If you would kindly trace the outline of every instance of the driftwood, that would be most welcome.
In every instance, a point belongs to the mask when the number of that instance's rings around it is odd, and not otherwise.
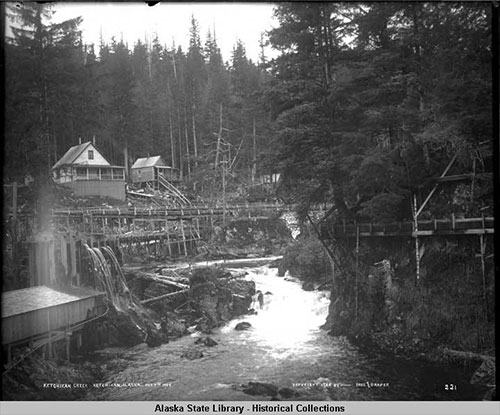
[[[139,277],[147,279],[156,283],[174,287],[180,289],[185,289],[189,287],[189,285],[182,283],[179,282],[172,278],[144,272],[138,272],[136,277]]]
[[[156,297],[145,300],[142,300],[141,303],[143,305],[147,305],[157,301],[159,301],[176,296],[185,293],[189,291],[189,289],[183,289],[185,290],[177,291],[172,293],[166,294]]]
[[[448,348],[441,348],[441,353],[446,357],[454,360],[458,360],[468,362],[482,362],[488,360],[496,361],[494,356],[479,354],[471,352],[466,352],[453,350]]]

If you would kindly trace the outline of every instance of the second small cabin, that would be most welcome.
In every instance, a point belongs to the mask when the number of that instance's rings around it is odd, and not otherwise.
[[[161,176],[170,182],[177,182],[181,179],[178,170],[167,165],[161,156],[140,158],[135,161],[131,168],[131,179],[133,183],[137,183],[158,182]]]

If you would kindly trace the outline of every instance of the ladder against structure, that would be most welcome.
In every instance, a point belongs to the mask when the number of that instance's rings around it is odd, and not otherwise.
[[[191,205],[191,203],[188,198],[184,195],[161,174],[158,174],[158,182],[167,192],[175,197],[180,201],[182,205]]]

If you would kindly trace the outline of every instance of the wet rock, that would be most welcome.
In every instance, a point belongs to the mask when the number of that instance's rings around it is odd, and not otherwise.
[[[329,312],[326,323],[321,327],[329,331],[330,336],[341,336],[345,334],[352,323],[352,320],[348,311],[349,309],[346,300],[342,297],[337,297],[336,299],[331,301],[329,308]]]
[[[248,281],[241,279],[233,279],[227,282],[227,288],[231,291],[232,295],[232,316],[235,317],[241,315],[246,314],[252,302],[252,297],[255,293],[255,283],[252,281]]]
[[[198,359],[204,357],[204,353],[199,350],[194,349],[190,349],[182,353],[181,357],[184,358],[191,360],[192,360]]]
[[[278,393],[278,386],[269,383],[253,382],[249,382],[247,386],[243,386],[242,391],[247,394],[254,396],[258,395],[263,396],[276,396]]]
[[[161,326],[160,330],[164,335],[168,342],[168,339],[181,337],[182,335],[186,334],[186,330],[187,330],[185,322],[178,317],[175,313],[171,312],[167,312],[163,317],[160,324]]]
[[[313,291],[315,290],[315,286],[313,282],[309,281],[303,283],[302,288],[305,291]]]
[[[248,330],[251,326],[251,324],[247,322],[240,322],[235,326],[235,330],[242,331],[244,330]]]
[[[204,337],[206,338],[199,337],[195,342],[195,344],[202,344],[208,347],[213,347],[219,344],[216,341],[209,337]]]
[[[479,384],[486,385],[495,383],[495,375],[496,371],[495,362],[493,359],[485,359],[480,366],[474,373],[470,381],[471,384]]]
[[[190,297],[194,308],[198,311],[205,315],[209,316],[214,322],[217,322],[217,316],[218,294],[216,285],[212,282],[204,282],[191,287],[190,292]]]
[[[203,332],[209,334],[214,327],[215,328],[237,316],[246,314],[252,301],[251,297],[255,291],[255,283],[251,281],[247,281],[235,278],[225,270],[217,267],[202,267],[194,270],[190,280],[190,290],[189,294],[193,310],[200,315],[204,316],[207,320],[201,323],[199,329]]]
[[[279,390],[278,392],[280,396],[286,399],[299,396],[300,394],[296,391],[290,388],[285,387],[280,389]]]
[[[134,346],[143,342],[145,338],[145,332],[139,328],[137,324],[133,320],[130,314],[122,311],[118,311],[111,307],[108,315],[107,322],[108,334],[111,344],[120,344],[124,346]]]
[[[251,308],[248,312],[247,314],[250,315],[257,315],[258,313],[255,309]]]
[[[212,328],[213,324],[208,317],[204,317],[200,319],[199,319],[195,328],[196,330],[201,332],[204,334],[212,334],[213,332]]]
[[[278,267],[278,271],[277,276],[280,277],[284,277],[287,270],[281,263]]]
[[[147,331],[146,344],[150,347],[156,347],[168,341],[168,339],[167,339],[161,335],[157,331],[153,330],[149,327],[148,327]]]

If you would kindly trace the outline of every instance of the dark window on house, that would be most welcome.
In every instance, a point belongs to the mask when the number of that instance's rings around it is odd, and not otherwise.
[[[99,169],[95,168],[90,168],[88,169],[89,179],[94,180],[99,180]]]
[[[89,160],[93,160],[94,158],[94,154],[93,150],[88,150],[88,158]]]
[[[124,180],[124,170],[122,169],[113,169],[112,171],[114,181],[115,180]]]
[[[84,168],[77,168],[76,170],[77,174],[77,178],[87,178],[87,170]]]
[[[112,173],[111,169],[107,168],[103,168],[102,170],[101,168],[101,180],[111,180],[112,178]]]

